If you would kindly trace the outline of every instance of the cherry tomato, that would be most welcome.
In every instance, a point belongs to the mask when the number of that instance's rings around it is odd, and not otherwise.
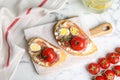
[[[98,60],[98,64],[99,64],[101,68],[106,69],[110,66],[110,62],[105,58],[101,58]]]
[[[99,65],[95,63],[92,63],[88,65],[88,71],[92,74],[94,75],[98,73],[99,71],[100,73],[100,66]]]
[[[44,60],[44,61],[52,63],[55,62],[56,58],[57,58],[57,56],[53,49],[51,48],[45,48],[42,53],[43,54],[41,54]]]
[[[118,47],[114,50],[119,53],[120,53],[120,47]]]
[[[108,55],[107,57],[110,62],[110,63],[115,64],[119,62],[119,55],[115,52],[113,52],[109,54]]]
[[[105,80],[114,80],[115,76],[115,73],[111,70],[106,70],[103,74],[103,75],[105,78]]]
[[[120,65],[117,65],[113,67],[113,70],[116,75],[116,76],[120,77]]]
[[[105,77],[103,76],[97,76],[93,79],[96,80],[105,80]]]
[[[73,50],[83,50],[85,47],[86,43],[85,39],[84,39],[80,37],[75,37],[70,41],[71,47]]]

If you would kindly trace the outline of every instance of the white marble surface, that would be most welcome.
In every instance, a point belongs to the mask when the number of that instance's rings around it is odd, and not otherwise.
[[[95,62],[101,57],[105,57],[105,55],[109,52],[113,51],[115,47],[120,46],[120,27],[119,29],[120,21],[120,0],[114,0],[114,2],[112,6],[109,10],[102,14],[92,14],[86,11],[83,6],[81,0],[69,0],[61,10],[57,11],[52,13],[47,16],[47,20],[42,23],[45,23],[50,22],[65,18],[72,16],[76,16],[77,15],[83,17],[82,20],[83,18],[87,19],[87,17],[88,17],[90,21],[93,20],[96,25],[101,23],[102,22],[107,21],[111,23],[112,23],[114,29],[112,33],[112,34],[107,35],[95,38],[93,40],[96,44],[98,47],[99,51],[90,57],[89,61],[85,61],[87,62],[82,64],[84,65],[80,65],[70,68],[72,69],[67,69],[63,71],[54,74],[46,75],[48,76],[39,75],[37,74],[31,61],[27,53],[25,53],[19,65],[15,75],[14,74],[13,80],[91,80],[92,75],[89,74],[86,70],[86,65],[91,62]],[[86,25],[87,29],[88,29],[94,26],[91,22],[88,21],[85,25]],[[120,78],[117,78],[116,76],[115,80],[119,80]],[[87,23],[91,24],[92,25],[87,25]],[[93,56],[95,56],[96,57],[91,57]]]

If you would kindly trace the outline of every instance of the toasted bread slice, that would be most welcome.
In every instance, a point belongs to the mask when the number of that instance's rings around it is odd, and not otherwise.
[[[28,51],[31,58],[33,62],[41,66],[47,67],[56,66],[60,64],[65,61],[66,57],[66,55],[64,51],[57,47],[51,44],[45,40],[41,38],[31,38],[28,42]],[[43,49],[43,47],[48,47],[53,49],[58,56],[57,60],[55,60],[57,61],[53,63],[45,62],[41,59],[37,57],[40,57],[40,55]],[[32,50],[31,46],[34,42],[34,45],[38,45],[37,44],[42,48],[34,48],[34,52],[33,49]]]
[[[96,46],[91,39],[87,36],[83,30],[79,28],[79,26],[69,20],[61,20],[57,22],[54,28],[54,32],[53,30],[55,38],[57,42],[61,47],[62,48],[71,54],[77,56],[82,55],[80,56],[84,56],[94,53],[96,50],[97,52],[97,47]],[[86,46],[87,47],[83,50],[77,51],[72,49],[69,43],[69,40],[71,40],[71,36],[74,37],[75,36],[79,36],[85,39],[87,43]],[[67,44],[65,44],[65,41],[67,41]],[[74,30],[71,30],[72,29]]]

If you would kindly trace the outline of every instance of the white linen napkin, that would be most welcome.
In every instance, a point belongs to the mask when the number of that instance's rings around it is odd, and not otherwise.
[[[23,29],[36,25],[41,21],[43,20],[46,15],[52,11],[59,9],[65,2],[66,0],[33,0],[28,1],[24,0],[11,0],[13,1],[7,0],[0,0],[0,80],[11,80],[14,73],[25,51],[25,41],[23,31]]]

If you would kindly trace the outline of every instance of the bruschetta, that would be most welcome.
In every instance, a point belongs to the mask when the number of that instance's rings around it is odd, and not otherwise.
[[[41,38],[31,38],[28,42],[28,51],[33,62],[41,66],[48,67],[49,67],[53,66],[58,65],[65,61],[66,57],[66,55],[64,51],[48,42],[45,40]]]
[[[59,21],[55,24],[53,33],[55,37],[56,42],[57,40],[58,45],[69,53],[73,55],[77,56],[81,55],[82,56],[91,54],[95,52],[96,50],[97,52],[97,48],[96,46],[93,42],[85,33],[78,25],[69,20],[61,20]]]

